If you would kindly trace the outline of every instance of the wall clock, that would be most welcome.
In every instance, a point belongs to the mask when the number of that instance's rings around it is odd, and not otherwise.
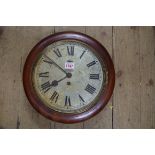
[[[36,110],[44,116],[52,120],[64,123],[74,123],[78,122],[83,121],[93,116],[103,109],[109,100],[112,94],[114,86],[115,79],[115,75],[114,68],[112,61],[108,53],[104,47],[100,43],[94,39],[84,34],[76,32],[61,32],[49,36],[45,38],[35,45],[28,56],[25,63],[23,74],[23,83],[25,92],[30,103]]]

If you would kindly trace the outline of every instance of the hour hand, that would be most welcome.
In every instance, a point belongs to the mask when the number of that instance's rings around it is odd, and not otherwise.
[[[59,86],[58,85],[58,83],[62,81],[68,77],[66,76],[64,77],[59,80],[54,80],[50,83],[49,81],[43,84],[41,85],[43,86],[41,86],[44,91],[44,93],[45,93],[51,89],[53,87]]]
[[[56,80],[52,81],[51,86],[55,86],[54,87],[58,85],[58,83],[62,81],[68,77],[66,76],[60,79],[61,80]]]

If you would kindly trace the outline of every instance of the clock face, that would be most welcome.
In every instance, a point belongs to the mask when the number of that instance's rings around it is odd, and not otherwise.
[[[101,93],[104,93],[104,90],[107,84],[108,78],[108,73],[105,65],[103,61],[99,56],[97,52],[91,47],[82,42],[75,40],[61,40],[53,43],[46,47],[43,51],[39,53],[35,62],[33,66],[33,70],[32,75],[33,86],[37,95],[44,105],[53,110],[63,113],[70,113],[74,114],[83,112],[87,110],[93,106],[99,99]]]
[[[115,75],[114,68],[112,61],[106,49],[96,40],[84,34],[76,32],[61,32],[48,36],[37,43],[31,51],[27,58],[24,66],[23,77],[23,81],[24,89],[30,103],[39,113],[48,118],[52,120],[64,123],[74,123],[83,121],[93,116],[102,110],[109,100],[112,94],[114,86],[115,79]]]

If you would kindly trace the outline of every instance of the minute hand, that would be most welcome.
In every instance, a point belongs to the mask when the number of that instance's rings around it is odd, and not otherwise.
[[[62,68],[58,65],[50,58],[46,55],[44,53],[44,56],[48,59],[57,67],[61,70],[67,75],[67,72]]]

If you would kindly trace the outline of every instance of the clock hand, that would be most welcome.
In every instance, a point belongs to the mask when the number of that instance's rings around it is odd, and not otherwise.
[[[54,87],[58,85],[58,83],[62,81],[68,77],[66,76],[64,77],[59,80],[55,80],[51,82],[51,86],[55,86]]]
[[[53,87],[57,87],[55,86],[59,85],[57,84],[68,77],[66,76],[64,77],[57,81],[58,80],[53,80],[49,86],[47,90],[44,91],[44,93],[45,93]]]
[[[59,82],[67,78],[67,76],[66,76],[61,79],[56,82]]]
[[[72,76],[72,74],[70,73],[68,73],[62,68],[58,65],[50,58],[46,55],[44,53],[44,56],[48,59],[56,66],[65,73],[67,78],[71,78]]]
[[[62,68],[58,65],[50,58],[46,55],[44,53],[44,56],[48,59],[57,67],[67,75],[67,72]]]

